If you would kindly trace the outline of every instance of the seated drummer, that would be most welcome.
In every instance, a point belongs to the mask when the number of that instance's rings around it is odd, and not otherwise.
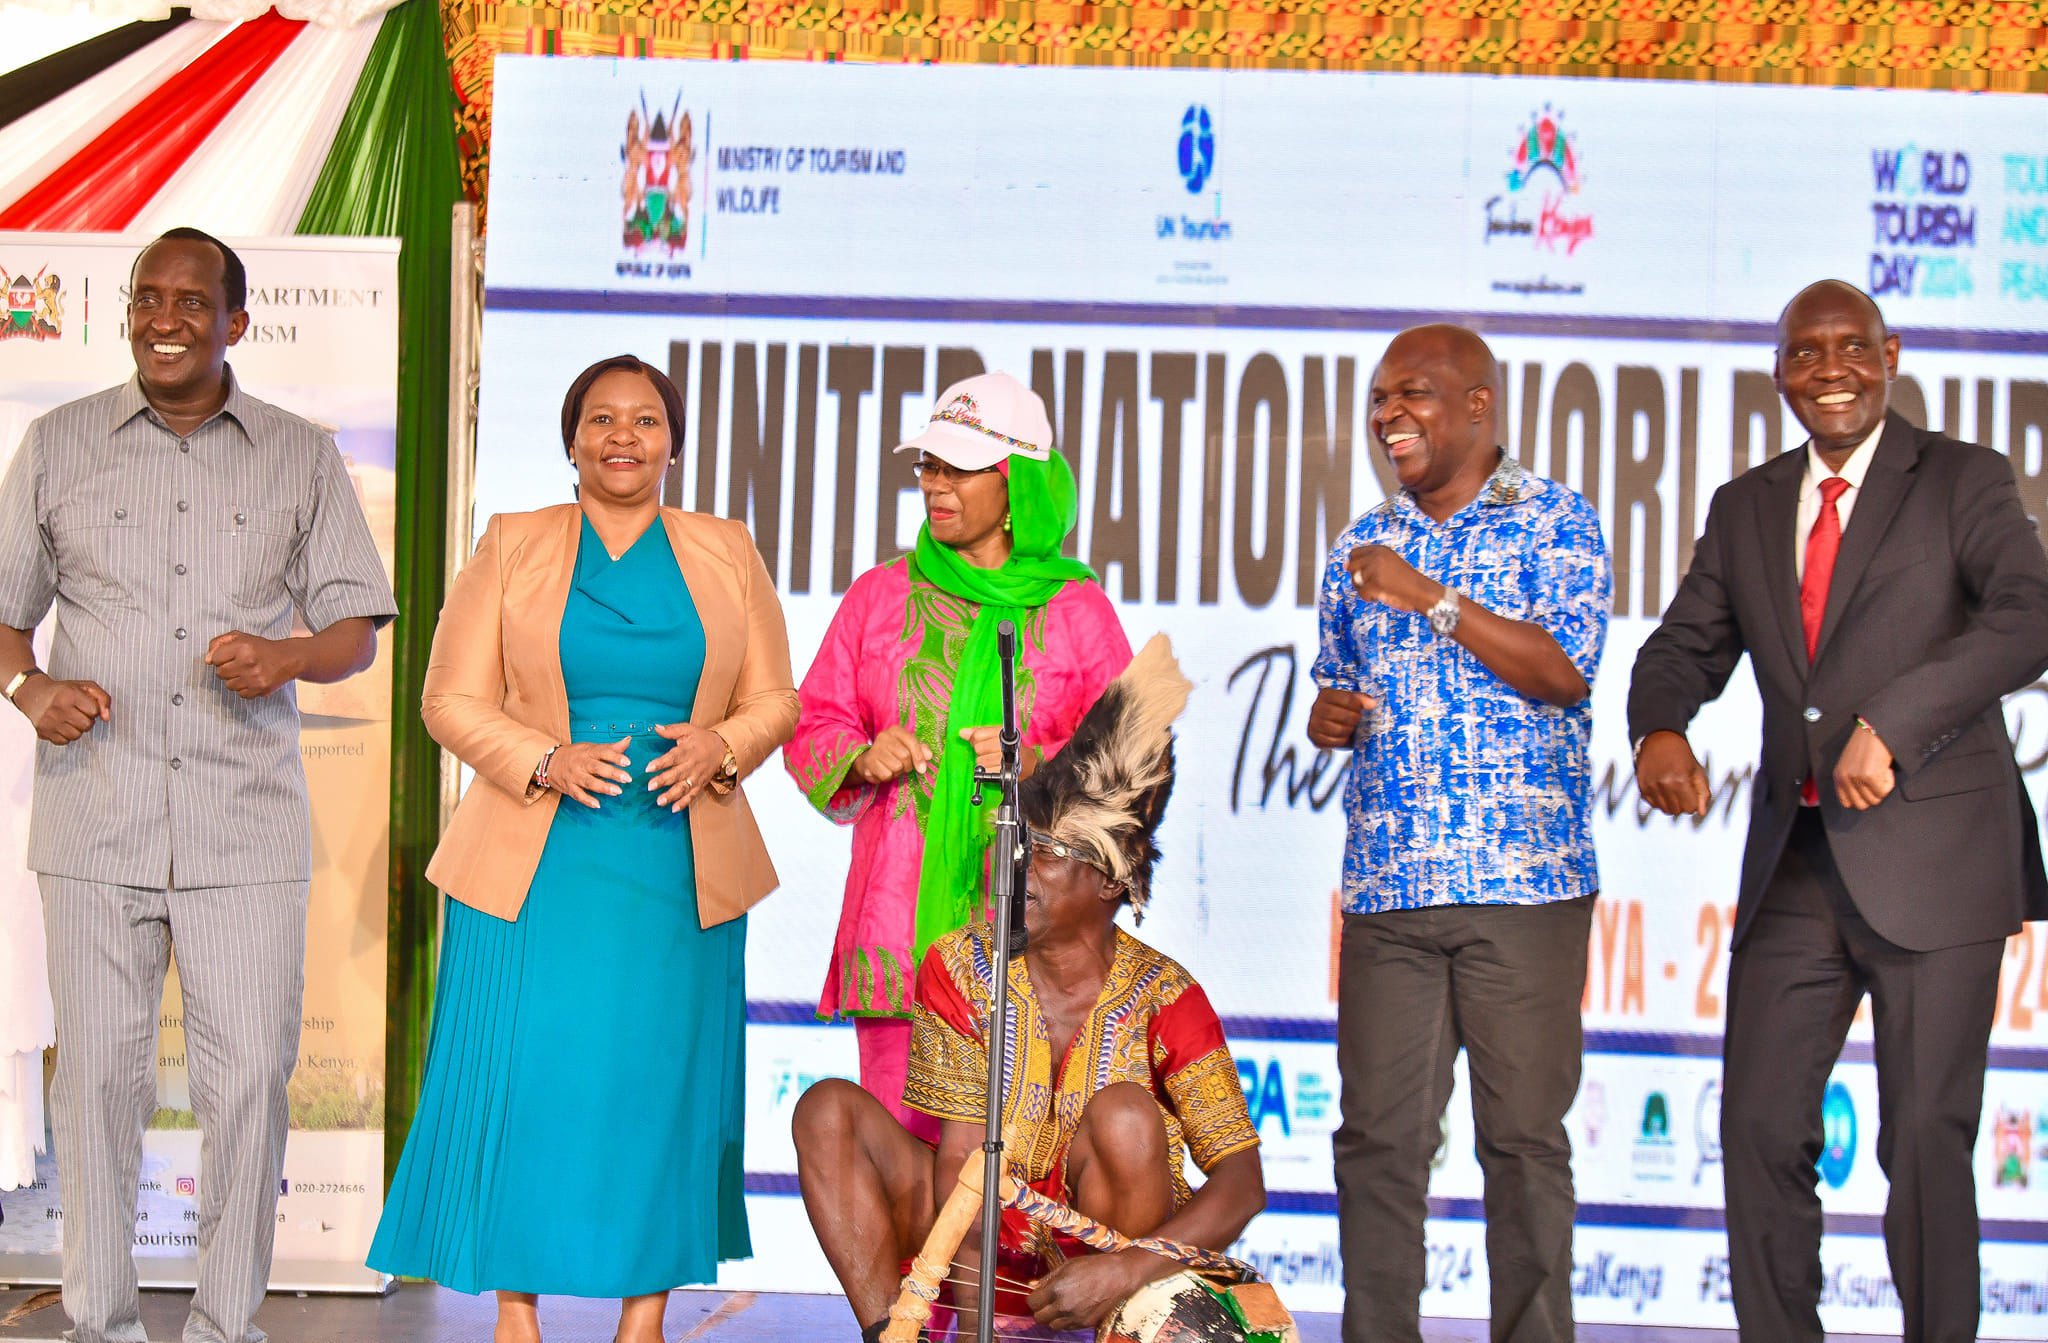
[[[1173,783],[1172,726],[1190,691],[1164,636],[1157,636],[1105,692],[1066,747],[1022,785],[1021,808],[1029,834],[1024,953],[1008,965],[1015,1065],[1007,1083],[1005,1120],[1010,1168],[1040,1192],[1118,1231],[1226,1251],[1266,1202],[1258,1142],[1218,1017],[1184,968],[1115,926],[1116,912],[1127,902],[1141,919],[1158,853],[1153,839]],[[983,1142],[992,929],[979,922],[934,942],[919,973],[905,1103],[942,1121],[937,1150],[911,1135],[877,1100],[852,1083],[832,1078],[810,1087],[793,1116],[800,1186],[813,1227],[869,1343],[881,1335],[905,1264],[920,1248],[961,1167]],[[1099,1255],[1064,1237],[1035,1232],[1020,1214],[1005,1210],[998,1287],[1029,1286],[1028,1307],[1040,1323],[1055,1329],[1093,1328],[1122,1298],[1184,1266],[1141,1249]],[[976,1305],[980,1233],[969,1230],[950,1275],[965,1337]],[[1184,1152],[1207,1177],[1191,1191],[1184,1173]]]

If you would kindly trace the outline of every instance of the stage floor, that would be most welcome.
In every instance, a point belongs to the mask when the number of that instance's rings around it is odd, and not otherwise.
[[[259,1313],[258,1322],[275,1343],[490,1343],[494,1313],[492,1300],[413,1283],[384,1297],[271,1295]],[[674,1293],[668,1312],[667,1338],[673,1343],[857,1342],[858,1334],[841,1298],[830,1296],[683,1290]],[[0,1288],[0,1343],[55,1343],[67,1323],[53,1293],[42,1303],[45,1288]],[[613,1303],[544,1297],[540,1313],[548,1343],[610,1343],[617,1315]],[[1586,1343],[1735,1343],[1733,1332],[1581,1325],[1577,1336]],[[172,1343],[179,1337],[189,1305],[189,1292],[145,1291],[143,1318],[151,1340]],[[1424,1321],[1423,1334],[1428,1343],[1484,1343],[1488,1335],[1484,1321]],[[1339,1343],[1338,1319],[1331,1314],[1300,1317],[1304,1343]],[[1086,1340],[1079,1334],[1045,1337]]]

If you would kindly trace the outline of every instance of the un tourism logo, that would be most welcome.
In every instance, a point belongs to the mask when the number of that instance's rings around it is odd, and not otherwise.
[[[1213,121],[1204,105],[1190,105],[1184,113],[1178,145],[1178,169],[1190,194],[1200,194],[1213,171],[1215,144]]]
[[[1822,1109],[1823,1147],[1816,1167],[1830,1188],[1840,1189],[1846,1182],[1854,1165],[1858,1132],[1856,1109],[1847,1087],[1838,1080],[1830,1082],[1825,1092]]]

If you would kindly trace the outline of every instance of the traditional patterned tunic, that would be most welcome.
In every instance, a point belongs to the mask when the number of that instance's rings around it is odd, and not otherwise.
[[[866,571],[846,592],[799,692],[802,713],[794,736],[784,751],[785,765],[815,807],[833,822],[854,827],[851,861],[837,936],[819,1008],[820,1016],[910,1016],[915,915],[926,822],[932,802],[932,773],[906,775],[880,786],[848,782],[848,771],[880,731],[895,724],[909,725],[936,757],[951,701],[953,673],[978,607],[913,577],[910,556]],[[1131,650],[1112,604],[1095,582],[1072,582],[1026,620],[1020,639],[1018,689],[1023,749],[1042,758],[1058,752],[1109,682],[1131,661]]]
[[[1114,960],[1094,1007],[1062,1057],[1056,1057],[1022,956],[1008,962],[1011,1058],[1004,1114],[1011,1163],[1033,1187],[1064,1203],[1066,1153],[1088,1101],[1105,1086],[1132,1081],[1150,1090],[1164,1118],[1177,1205],[1189,1197],[1183,1152],[1205,1173],[1228,1155],[1258,1146],[1235,1064],[1207,995],[1178,964],[1119,929]],[[985,1120],[988,1028],[994,985],[991,957],[992,933],[978,923],[935,942],[920,970],[905,1104],[937,1118],[979,1124]]]

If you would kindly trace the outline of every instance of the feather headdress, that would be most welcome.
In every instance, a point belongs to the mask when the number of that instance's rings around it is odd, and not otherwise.
[[[1174,782],[1173,724],[1185,707],[1193,685],[1181,672],[1166,634],[1155,635],[1092,706],[1068,743],[1021,786],[1020,803],[1025,822],[1031,830],[1073,847],[1126,889],[1135,914],[1140,920],[1150,897],[1152,869],[1160,855],[1154,839]]]

